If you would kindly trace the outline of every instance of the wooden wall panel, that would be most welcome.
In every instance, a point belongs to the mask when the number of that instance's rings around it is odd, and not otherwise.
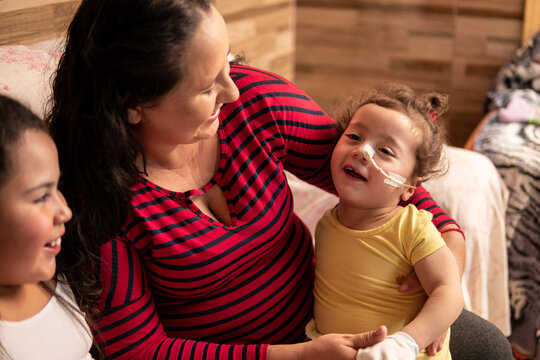
[[[353,92],[359,87],[390,81],[400,81],[417,88],[437,89],[451,94],[451,111],[449,117],[449,126],[453,144],[461,146],[481,117],[484,98],[494,76],[518,46],[525,31],[522,20],[525,1],[530,9],[538,6],[538,0],[296,0],[279,0],[216,0],[216,5],[227,22],[231,40],[232,53],[244,53],[250,65],[270,70],[294,80],[328,110],[334,102]],[[63,35],[70,18],[81,0],[0,0],[0,44],[30,44]],[[531,30],[539,21],[531,21]]]
[[[447,120],[452,144],[462,146],[482,117],[484,98],[498,69],[508,60],[514,50],[520,46],[524,0],[385,0],[298,0],[296,58],[296,82],[329,112],[334,104],[360,87],[392,81],[403,82],[414,88],[433,89],[449,93],[451,97],[451,109]]]
[[[217,0],[216,7],[224,17],[228,28],[231,44],[231,54],[244,54],[248,65],[272,71],[292,80],[294,75],[295,29],[295,0]]]
[[[13,44],[19,44],[28,45],[53,38],[60,37],[65,35],[65,31],[74,12],[81,0],[0,0],[0,45]]]
[[[291,79],[294,77],[295,17],[295,0],[216,0],[216,6],[226,20],[230,35],[232,54],[244,53],[249,64],[273,71]],[[13,44],[19,44],[30,45],[41,41],[63,36],[71,18],[81,0],[0,0],[0,45]]]

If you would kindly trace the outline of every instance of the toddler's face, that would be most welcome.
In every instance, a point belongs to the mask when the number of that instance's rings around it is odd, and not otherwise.
[[[49,280],[54,274],[56,267],[55,257],[60,250],[60,239],[65,230],[64,225],[71,217],[71,212],[62,195],[57,188],[60,173],[56,146],[48,134],[40,131],[29,130],[11,150],[12,165],[8,180],[0,189],[0,285],[18,285]]]
[[[384,176],[365,158],[362,150],[367,143],[374,149],[374,160],[384,171],[398,174],[407,179],[406,184],[411,185],[413,171],[416,163],[416,150],[420,143],[420,132],[412,124],[409,118],[402,113],[373,104],[368,104],[359,108],[336,145],[331,160],[332,177],[341,201],[349,201],[361,207],[395,206],[402,199],[406,200],[407,195],[412,193],[410,189],[399,189],[384,183]]]

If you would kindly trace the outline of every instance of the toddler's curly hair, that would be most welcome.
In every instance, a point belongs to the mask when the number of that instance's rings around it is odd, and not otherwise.
[[[416,91],[405,85],[393,83],[389,83],[372,89],[364,90],[349,98],[338,107],[335,114],[336,126],[340,137],[342,135],[352,118],[359,108],[367,104],[375,104],[379,106],[397,111],[405,115],[411,120],[412,124],[420,130],[422,141],[416,151],[416,165],[412,176],[419,177],[425,180],[436,175],[441,175],[447,171],[447,164],[442,157],[444,146],[447,141],[447,132],[444,124],[443,115],[448,111],[448,95],[432,91]]]

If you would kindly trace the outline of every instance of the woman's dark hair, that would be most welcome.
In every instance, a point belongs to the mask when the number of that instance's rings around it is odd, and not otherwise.
[[[11,152],[13,148],[21,139],[26,131],[29,130],[48,132],[46,124],[35,114],[19,102],[6,96],[0,95],[0,186],[4,185],[11,174],[13,166]]]
[[[398,111],[406,115],[421,132],[422,140],[416,152],[416,165],[413,176],[426,180],[431,176],[444,174],[447,169],[447,164],[442,159],[444,145],[447,141],[447,135],[443,115],[448,111],[448,96],[434,91],[416,91],[405,85],[390,83],[371,89],[364,90],[346,100],[338,108],[336,116],[336,125],[339,135],[343,134],[355,113],[362,105],[372,104]]]
[[[46,119],[58,148],[60,165],[62,172],[60,187],[73,212],[72,220],[67,224],[58,265],[69,282],[81,309],[88,314],[95,314],[95,306],[101,291],[98,273],[100,247],[119,233],[129,215],[131,195],[130,187],[145,168],[145,152],[128,122],[127,110],[140,104],[157,100],[173,88],[186,74],[184,61],[188,45],[204,16],[210,12],[212,0],[83,0],[68,29],[66,47],[54,80],[51,110]],[[139,156],[143,160],[142,170],[135,162]]]

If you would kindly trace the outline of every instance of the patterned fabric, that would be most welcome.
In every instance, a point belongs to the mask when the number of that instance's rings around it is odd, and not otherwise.
[[[488,120],[475,140],[474,149],[490,158],[497,168],[509,191],[509,200],[505,219],[508,254],[510,303],[512,316],[511,322],[512,326],[511,342],[518,352],[531,356],[529,358],[540,359],[540,348],[539,344],[540,328],[540,228],[539,222],[540,216],[540,129],[538,125],[519,123],[505,123],[498,121],[498,116],[495,112]]]
[[[241,93],[236,103],[225,105],[220,113],[221,158],[217,175],[202,189],[195,189],[183,193],[170,191],[141,178],[133,188],[132,213],[121,234],[103,246],[101,273],[104,286],[101,306],[104,316],[99,324],[104,351],[112,358],[177,359],[266,359],[267,344],[297,342],[304,339],[304,326],[312,316],[313,250],[309,231],[293,212],[292,196],[285,175],[285,168],[310,183],[332,190],[328,161],[337,136],[333,123],[310,98],[293,85],[278,76],[244,66],[232,66],[231,75]],[[203,193],[216,185],[221,187],[228,202],[233,225],[227,226],[205,215],[195,206],[190,197]],[[419,188],[414,201],[420,209],[429,207],[439,225],[454,221],[439,209],[424,189]]]
[[[488,97],[486,99],[486,112],[501,107],[494,103],[496,97],[500,94],[508,90],[523,89],[530,89],[540,93],[540,31],[535,36],[530,39],[525,45],[516,51],[508,63],[503,66],[498,73],[495,78]]]
[[[488,156],[496,166],[509,191],[509,201],[506,216],[506,232],[508,251],[510,301],[512,317],[511,321],[512,329],[510,340],[518,358],[540,360],[540,180],[540,126],[524,122],[503,122],[497,111],[488,120],[475,140],[474,149]],[[535,108],[540,108],[540,31],[522,48],[518,50],[510,62],[501,69],[488,96],[488,102],[493,109],[503,108],[510,103],[512,98],[518,98],[524,103],[528,103]],[[528,118],[531,114],[522,114],[521,118]],[[520,118],[519,114],[514,113],[512,118]]]
[[[47,100],[51,91],[51,84],[50,80],[57,66],[61,53],[53,49],[57,49],[56,44],[60,43],[59,39],[48,42],[49,46],[42,47],[40,43],[30,47],[19,45],[10,45],[0,46],[0,94],[16,99],[42,118],[46,112]]]

